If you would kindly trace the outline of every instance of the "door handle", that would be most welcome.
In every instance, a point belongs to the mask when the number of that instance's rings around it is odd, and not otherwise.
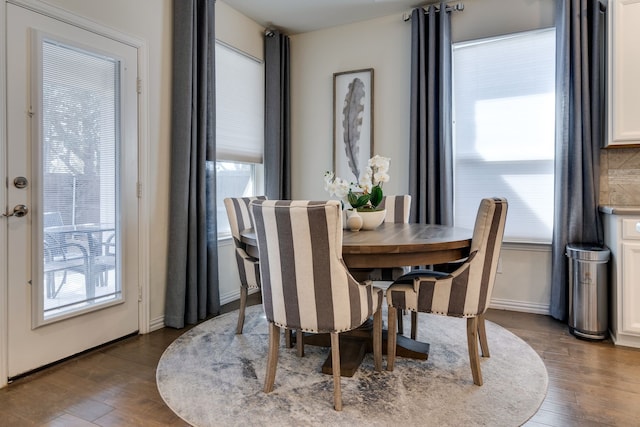
[[[19,217],[24,217],[28,212],[29,211],[26,205],[22,204],[18,205],[16,205],[11,213],[3,213],[2,216],[7,217],[15,216],[16,217],[21,218]]]

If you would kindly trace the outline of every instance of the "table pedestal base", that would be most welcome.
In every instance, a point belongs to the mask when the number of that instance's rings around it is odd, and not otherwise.
[[[373,351],[373,343],[371,335],[371,329],[366,327],[346,332],[340,334],[340,358],[341,376],[350,377],[354,375],[364,358],[365,354]],[[402,335],[397,335],[396,352],[396,357],[404,357],[422,360],[428,360],[430,344],[416,341]],[[331,348],[330,338],[330,334],[318,334],[304,333],[304,345],[311,345]],[[322,367],[322,373],[333,375],[331,354],[329,354]],[[387,351],[387,331],[383,329],[382,351],[384,355]],[[295,332],[292,339],[296,339]]]

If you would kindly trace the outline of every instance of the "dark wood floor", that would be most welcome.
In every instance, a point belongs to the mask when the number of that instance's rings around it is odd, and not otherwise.
[[[157,390],[155,380],[155,368],[164,349],[185,330],[163,329],[150,334],[133,337],[78,357],[19,380],[0,390],[0,426],[187,426],[163,402]],[[640,350],[617,348],[609,342],[588,342],[576,339],[569,334],[566,326],[546,316],[495,310],[489,310],[488,319],[505,327],[530,344],[544,360],[549,376],[549,387],[546,399],[538,412],[526,425],[532,426],[640,426]],[[229,311],[238,307],[232,303],[223,310]],[[250,299],[258,300],[255,293]]]

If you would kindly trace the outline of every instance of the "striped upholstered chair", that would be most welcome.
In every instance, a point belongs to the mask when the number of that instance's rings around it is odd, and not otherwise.
[[[484,315],[491,297],[503,238],[507,209],[507,200],[502,198],[486,198],[481,201],[476,220],[469,256],[458,269],[450,273],[441,273],[425,270],[416,270],[398,279],[387,289],[388,317],[388,325],[395,325],[398,310],[405,309],[412,311],[467,318],[467,337],[470,362],[474,384],[479,385],[483,384],[478,351],[478,339],[484,357],[490,357],[484,323]],[[395,360],[396,332],[394,328],[389,328],[387,359],[387,370],[393,370]],[[412,330],[417,326],[412,323]]]
[[[373,340],[375,370],[382,370],[382,328],[381,305],[384,293],[369,282],[359,283],[351,276],[342,259],[342,241],[341,208],[339,201],[319,202],[262,200],[251,203],[259,252],[262,283],[263,306],[269,325],[269,348],[264,393],[272,391],[275,379],[279,347],[278,343],[280,328],[316,333],[329,333],[331,338],[332,366],[334,385],[334,408],[341,411],[339,333],[357,328],[374,315]]]
[[[251,256],[246,252],[246,245],[240,240],[240,234],[243,230],[253,227],[249,210],[249,203],[253,200],[265,200],[264,196],[257,197],[233,198],[225,198],[224,201],[236,250],[236,258],[240,279],[240,303],[239,314],[236,333],[242,335],[247,297],[249,289],[260,289],[260,280],[259,263],[258,259]]]
[[[386,209],[385,222],[396,223],[408,223],[409,219],[411,203],[411,195],[394,195],[392,196],[385,196],[379,206],[381,208]]]
[[[381,202],[380,207],[386,209],[385,222],[390,223],[408,223],[409,219],[411,203],[411,195],[392,195],[390,196],[385,196]],[[407,273],[412,269],[409,265],[404,267],[384,268],[376,269],[370,274],[369,279],[373,280],[392,281]]]

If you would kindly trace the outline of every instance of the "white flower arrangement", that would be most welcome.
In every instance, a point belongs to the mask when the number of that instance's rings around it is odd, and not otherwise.
[[[324,176],[325,188],[331,196],[335,196],[342,200],[346,197],[351,207],[360,211],[371,211],[378,210],[378,206],[381,202],[383,198],[383,194],[382,185],[390,179],[388,174],[390,159],[376,155],[369,159],[367,168],[361,176],[358,183],[349,182],[339,177],[336,177],[334,172],[327,171]]]

